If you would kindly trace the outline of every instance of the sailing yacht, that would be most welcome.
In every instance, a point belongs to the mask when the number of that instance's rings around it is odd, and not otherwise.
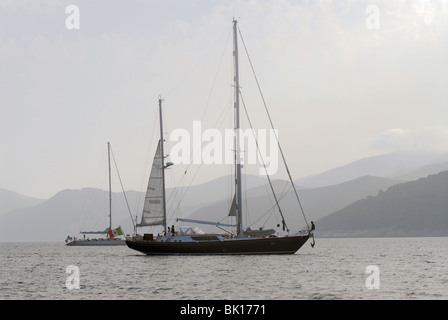
[[[233,20],[233,37],[235,74],[234,79],[235,92],[234,96],[235,116],[235,129],[236,135],[234,153],[235,151],[235,192],[228,216],[235,217],[235,224],[226,224],[222,223],[178,218],[177,221],[184,222],[213,225],[222,229],[227,227],[237,231],[219,234],[215,233],[206,233],[198,227],[180,227],[177,232],[167,225],[167,219],[165,189],[165,170],[173,164],[169,162],[165,163],[164,143],[162,117],[162,99],[159,97],[160,136],[149,179],[141,221],[136,227],[157,226],[163,226],[163,232],[157,235],[146,233],[142,236],[136,233],[131,237],[126,237],[126,244],[130,248],[148,255],[198,255],[229,254],[233,255],[288,254],[295,254],[313,234],[304,216],[307,228],[295,234],[290,234],[281,211],[283,231],[288,230],[287,235],[276,235],[275,229],[259,230],[251,230],[243,227],[243,217],[245,213],[243,209],[241,163],[238,159],[240,150],[239,141],[240,122],[239,118],[240,106],[239,100],[240,92],[238,66],[237,20]],[[293,188],[300,204],[291,176],[287,170]]]
[[[80,233],[84,235],[83,239],[76,239],[78,238],[68,236],[65,241],[67,246],[107,246],[126,245],[125,240],[120,237],[123,233],[120,227],[112,230],[112,204],[111,181],[110,151],[110,142],[107,143],[108,149],[108,161],[109,183],[109,226],[105,230],[101,231],[81,231]],[[94,234],[98,235],[102,234],[107,236],[106,237],[89,239],[84,237],[89,234]]]

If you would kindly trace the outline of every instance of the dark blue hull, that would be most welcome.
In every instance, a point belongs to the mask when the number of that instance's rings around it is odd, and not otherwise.
[[[167,242],[127,239],[126,244],[130,248],[149,255],[228,255],[251,255],[274,254],[293,254],[299,250],[308,239],[310,234],[301,236],[281,237],[253,238],[248,238],[240,239],[236,238],[223,240],[180,242],[171,241]]]

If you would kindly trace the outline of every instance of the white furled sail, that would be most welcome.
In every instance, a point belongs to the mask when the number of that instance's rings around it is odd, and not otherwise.
[[[160,139],[158,145],[154,158],[151,171],[146,194],[145,199],[141,222],[137,227],[147,226],[162,225],[165,223],[164,213],[163,188],[163,159],[161,141]]]

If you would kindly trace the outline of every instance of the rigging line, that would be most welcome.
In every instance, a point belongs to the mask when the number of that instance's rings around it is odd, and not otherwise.
[[[135,223],[134,223],[132,215],[127,198],[123,185],[122,180],[120,175],[115,157],[111,145],[110,148],[112,156],[115,166],[120,183],[123,193],[128,210],[128,211],[130,215],[131,221],[133,225],[133,226],[135,230]]]
[[[94,202],[96,199],[95,195],[97,190],[93,187],[99,185],[99,178],[100,174],[92,175],[90,184],[88,190],[87,195],[81,207],[82,213],[83,211],[82,219],[80,219],[80,226],[81,226],[80,230],[85,229],[86,221],[88,215],[86,214],[91,212],[93,208]],[[99,160],[99,161],[94,172],[99,172],[103,170],[103,166],[106,161],[103,155]],[[107,176],[107,168],[105,172],[103,172],[106,175],[102,177],[104,178]]]
[[[299,197],[294,183],[285,159],[284,154],[282,149],[277,135],[274,130],[274,134],[283,160],[289,179],[293,187],[295,195],[302,213],[304,219],[306,224],[309,230],[310,228],[307,220]],[[271,125],[272,129],[274,129],[274,127],[268,108],[257,77],[251,60],[242,35],[240,29],[238,28],[239,33],[247,56],[259,91],[266,111]]]
[[[233,216],[229,216],[235,194],[234,188],[235,186],[234,180],[235,182],[234,171],[232,167],[233,166],[226,166],[227,168],[226,174],[227,176],[227,204],[226,208],[230,208],[228,213],[225,217],[230,224],[233,220]],[[232,127],[233,123],[231,117],[228,117],[228,128]],[[233,97],[233,91],[232,93],[232,99]],[[227,151],[225,152],[229,151],[231,150],[225,150]],[[224,220],[223,218],[221,221]]]
[[[222,65],[227,47],[232,29],[229,29],[229,30],[224,48],[222,53],[221,56],[219,64],[215,74],[211,89],[208,96],[201,120],[202,123],[209,105],[212,94],[212,93],[214,90],[217,78]]]
[[[249,225],[250,223],[250,208],[248,204],[247,187],[247,170],[245,167],[247,166],[243,166],[243,178],[242,176],[243,184],[241,184],[245,186],[244,191],[244,206],[246,210],[246,214],[244,215],[246,220],[246,225]]]
[[[141,176],[140,185],[140,190],[142,190],[145,182],[149,180],[145,180],[146,172],[148,171],[148,167],[151,155],[151,151],[153,140],[154,139],[150,139],[150,142],[147,151],[145,163],[143,173]],[[144,193],[140,192],[139,191],[138,196],[135,204],[135,208],[137,213],[140,212],[140,205],[145,201],[141,201],[142,195],[144,194],[146,195],[147,190],[147,186],[146,184],[144,191]],[[157,117],[155,114],[153,118],[154,118],[152,126],[152,130],[150,136],[154,136],[154,132],[156,128],[156,123]]]
[[[185,191],[181,196],[178,206],[179,207],[181,202],[182,202],[188,191],[193,182],[194,179],[198,173],[203,164],[203,162],[201,162],[201,163],[198,167]],[[219,120],[221,120],[221,123],[219,127],[221,127],[225,118],[226,113],[224,112],[227,111],[228,113],[229,109],[228,107],[233,97],[231,97],[225,106],[223,110],[215,123],[215,127]],[[188,170],[194,164],[190,164],[187,169]],[[204,140],[201,145],[201,150],[202,148],[202,144],[206,142]],[[223,120],[220,119],[222,118]],[[224,118],[223,116],[224,114]]]
[[[276,204],[273,204],[270,209],[264,213],[257,219],[250,224],[249,227],[251,227],[258,223],[261,219],[262,220],[267,214],[268,216],[265,221],[262,225],[263,229],[265,227],[266,223],[267,223],[274,212],[274,210],[276,206]],[[278,219],[277,215],[274,215],[274,216],[278,223]]]
[[[267,178],[277,206],[280,214],[282,218],[283,229],[284,231],[284,228],[288,229],[281,209],[271,181],[270,177],[267,170],[263,157],[259,148],[258,141],[255,135],[253,127],[250,119],[248,113],[243,97],[240,90],[238,90],[241,97],[241,100],[248,120],[249,126],[250,124],[251,129],[256,145],[260,158],[262,161],[264,169],[265,169]]]
[[[187,186],[186,185],[187,181],[186,180],[186,176],[188,169],[189,171],[189,166],[184,172],[184,173],[179,181],[179,183],[177,184],[179,187],[175,189],[179,191],[176,192],[176,198],[173,199],[172,204],[173,206],[174,204],[174,200],[177,199],[177,205],[175,209],[174,208],[174,212],[177,212],[177,214],[181,214],[180,206],[183,199],[185,195],[185,192],[183,195],[182,191],[183,189],[188,188],[191,184]]]
[[[227,166],[228,182],[227,180],[228,186],[228,203],[227,208],[231,209],[232,208],[233,200],[236,195],[235,180],[236,178],[235,173],[234,166]],[[234,118],[230,117],[229,115],[227,126],[228,124],[228,128],[232,128],[234,125]],[[233,148],[235,144],[233,142],[232,147],[233,145],[232,149],[228,150],[225,150],[225,152],[235,151],[234,150]],[[232,102],[234,96],[233,89],[232,91]],[[230,218],[229,221],[233,221],[233,218]],[[229,81],[230,84],[233,81]]]
[[[261,220],[266,217],[266,218],[262,226],[264,228],[266,224],[274,213],[276,205],[275,203],[274,205],[272,205],[270,209],[260,216],[257,220],[253,222],[250,226],[252,226],[259,222]],[[279,224],[279,220],[277,215],[274,215],[274,219],[278,222],[276,223]],[[279,201],[280,202],[282,198],[280,196]]]
[[[201,118],[201,122],[202,122],[208,109],[211,97],[214,90],[217,78],[222,65],[223,60],[227,46],[229,38],[231,33],[231,29],[229,29],[226,42],[223,51],[221,55],[220,61],[217,68],[212,85],[212,87],[209,92],[205,107]],[[179,200],[179,204],[174,210],[177,212],[180,206],[180,202]],[[189,165],[185,171],[185,173],[190,169],[191,164]],[[223,113],[223,111],[217,121],[218,122],[221,117]],[[175,188],[176,190],[176,195],[179,188]],[[224,110],[224,112],[227,108],[227,104]],[[181,190],[179,194],[182,194]],[[183,177],[185,177],[184,173]]]
[[[185,175],[184,173],[179,180],[178,183],[174,184],[178,187],[175,187],[173,192],[171,192],[167,200],[168,203],[170,203],[169,207],[167,211],[168,212],[179,215],[178,216],[179,218],[180,214],[180,210],[179,205],[175,208],[173,208],[175,204],[175,199],[179,198],[181,193],[181,189],[184,187]],[[174,182],[174,176],[171,171],[171,177]]]
[[[284,194],[285,196],[287,192],[289,192],[289,191],[292,187],[289,182],[286,182],[281,193],[280,192],[280,197],[279,197],[280,199],[283,198]],[[287,189],[285,193],[285,189],[286,189],[288,185],[289,185],[289,186],[288,190]]]
[[[267,217],[263,225],[263,228],[269,220],[273,214],[274,213],[274,209],[276,205],[272,205],[271,208],[270,208],[263,214],[253,223],[250,225],[252,226],[267,216]],[[274,215],[274,217],[277,221],[277,224],[279,224],[279,221],[277,215]],[[279,197],[279,201],[281,201],[286,194],[283,194],[283,195]]]
[[[216,41],[207,51],[191,69],[186,73],[184,77],[177,82],[164,96],[165,98],[171,95],[173,91],[179,87],[190,75],[202,62],[209,54],[216,45],[221,42],[221,38],[225,35],[226,28],[223,33]]]
[[[183,181],[185,177],[185,173],[184,176],[183,174],[175,185],[177,186],[170,194],[168,197],[167,202],[171,203],[168,209],[168,212],[172,212],[172,211],[176,212],[177,211],[177,207],[173,209],[174,204],[174,200],[177,198],[180,191],[179,191],[183,186]],[[173,174],[171,172],[171,178],[174,180]],[[170,200],[173,199],[172,201]]]
[[[276,204],[273,204],[272,199],[271,197],[267,197],[268,201],[269,200],[271,206],[271,210],[272,209],[276,207]],[[268,195],[270,191],[268,187],[268,183],[264,182],[263,186],[264,186],[266,192]],[[280,201],[282,199],[279,199],[279,203]]]
[[[266,219],[262,226],[264,228],[266,224],[267,224],[274,212],[274,210],[272,210]],[[277,215],[274,215],[274,217],[277,221],[277,224],[279,224],[279,223]]]
[[[270,213],[272,214],[273,210],[276,206],[276,204],[275,204],[273,205],[263,214],[262,214],[260,218],[255,221],[252,225],[256,223],[262,219],[265,218],[263,217]],[[279,199],[279,203],[287,194],[287,191],[286,193],[282,193],[282,195],[277,199]],[[288,190],[292,188],[290,185],[290,188]]]
[[[166,194],[166,200],[167,204],[170,203],[169,208],[166,209],[167,213],[170,212],[171,212],[172,204],[173,201],[170,200],[173,198],[175,198],[178,191],[178,189],[176,186],[173,191]],[[169,172],[171,173],[166,172],[165,175],[166,176],[170,175],[169,179],[166,180],[173,180],[174,182],[174,179],[172,171]],[[174,184],[177,186],[178,186],[180,182],[180,180],[179,183]],[[172,189],[174,188],[169,188]],[[167,176],[166,178],[168,178]]]

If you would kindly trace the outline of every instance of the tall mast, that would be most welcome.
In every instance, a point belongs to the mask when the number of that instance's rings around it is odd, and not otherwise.
[[[235,94],[235,99],[234,103],[235,111],[235,129],[236,133],[235,150],[235,157],[236,175],[235,179],[236,201],[237,232],[237,237],[242,236],[242,188],[241,173],[240,140],[240,129],[239,106],[239,78],[238,53],[237,30],[237,20],[233,20],[233,27],[234,53],[233,51],[234,58],[235,74],[234,78]]]
[[[164,154],[164,144],[163,131],[162,110],[162,100],[160,96],[159,99],[159,106],[160,126],[160,136],[162,164],[162,174],[163,204],[163,214],[164,220],[163,218],[164,231],[166,235],[167,228],[166,209],[165,186],[165,174],[164,169],[165,171]]]
[[[111,206],[112,202],[111,187],[111,175],[110,156],[110,142],[107,142],[108,148],[108,161],[109,179],[109,230],[112,230],[112,211]]]

